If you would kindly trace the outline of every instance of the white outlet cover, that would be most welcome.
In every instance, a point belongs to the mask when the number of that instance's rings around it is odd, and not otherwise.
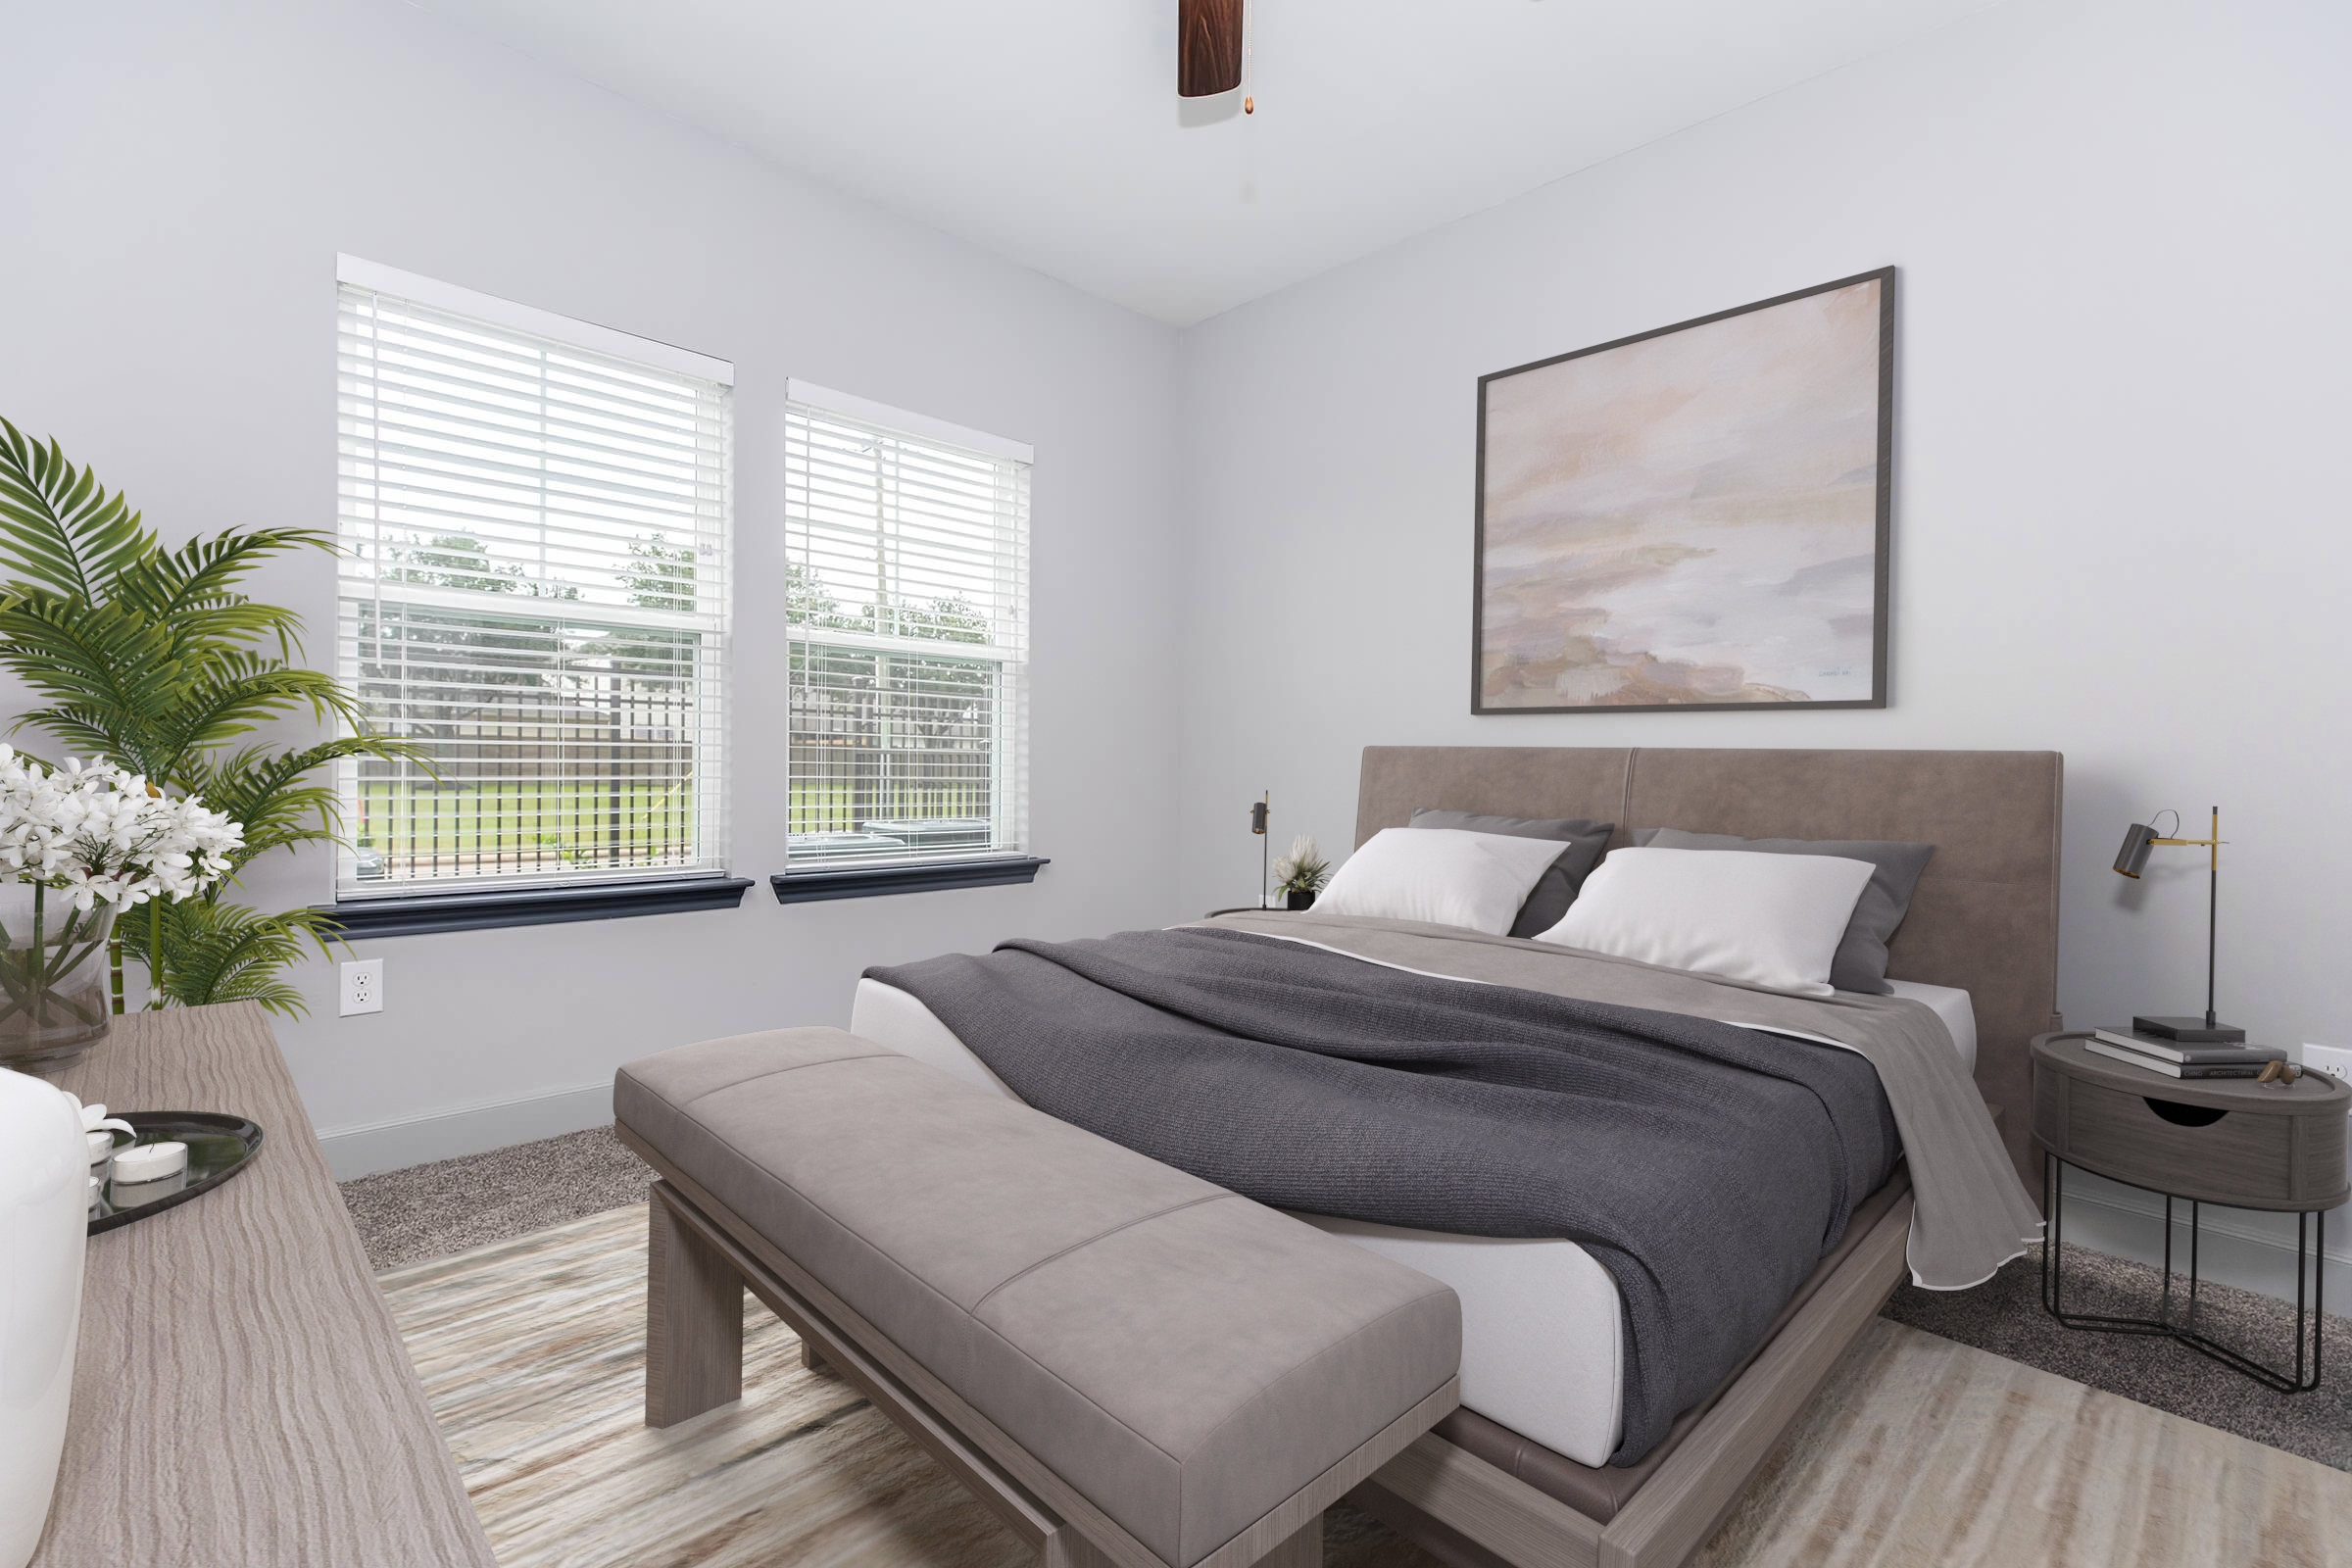
[[[340,1016],[349,1016],[381,1012],[383,1008],[383,960],[379,957],[343,962],[340,966]]]
[[[2323,1072],[2352,1083],[2352,1050],[2305,1043],[2302,1048],[2302,1065],[2308,1070]]]

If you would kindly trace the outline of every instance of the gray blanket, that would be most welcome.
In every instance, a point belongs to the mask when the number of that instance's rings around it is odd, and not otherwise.
[[[1891,1060],[1931,1043],[1965,1087],[1943,1027],[1919,1004],[1883,998],[1856,1013],[1536,944],[1395,922],[1274,915],[1073,944],[1009,943],[984,957],[955,956],[869,973],[917,997],[1028,1103],[1260,1200],[1298,1209],[1467,1234],[1568,1238],[1584,1245],[1617,1281],[1625,1314],[1624,1438],[1614,1462],[1632,1463],[1754,1347],[1776,1313],[1896,1159],[1903,1102],[1874,1055],[1762,1035],[1740,1023],[1870,1036]],[[1331,952],[1232,928],[1247,925],[1322,944]],[[2019,1250],[2020,1228],[1975,1278]],[[2012,1222],[1996,1201],[1993,1232]]]
[[[1980,1284],[2040,1235],[2041,1215],[2018,1179],[1991,1116],[1942,1023],[1926,1004],[1903,998],[1840,994],[1825,999],[1794,998],[1721,979],[1540,943],[1429,924],[1303,913],[1247,912],[1218,920],[1217,926],[1310,942],[1368,960],[1423,972],[1714,1019],[1752,1028],[1806,1033],[1830,1039],[1864,1055],[1877,1071],[1900,1133],[1917,1198],[1907,1253],[1915,1284],[1953,1291]]]

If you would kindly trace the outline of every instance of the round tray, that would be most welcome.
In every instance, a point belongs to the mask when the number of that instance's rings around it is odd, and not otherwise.
[[[251,1120],[220,1113],[171,1111],[125,1113],[120,1118],[136,1129],[135,1144],[176,1141],[188,1146],[188,1167],[175,1178],[150,1183],[119,1184],[110,1179],[103,1186],[87,1229],[94,1236],[184,1202],[233,1177],[248,1166],[263,1146],[264,1130]],[[119,1207],[116,1200],[119,1186],[124,1200]],[[157,1188],[151,1196],[140,1189]]]

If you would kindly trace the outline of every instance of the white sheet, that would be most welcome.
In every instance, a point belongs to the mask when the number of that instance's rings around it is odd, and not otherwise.
[[[1564,1240],[1481,1238],[1300,1213],[1297,1217],[1436,1278],[1456,1291],[1463,1310],[1462,1396],[1464,1405],[1582,1464],[1602,1466],[1620,1442],[1622,1406],[1622,1313],[1613,1278],[1582,1247]],[[1018,1098],[916,997],[874,980],[859,979],[850,1031],[1011,1100]],[[1892,980],[1896,992],[1935,1008],[1973,1069],[1977,1033],[1967,991]]]
[[[1887,983],[1895,995],[1920,1002],[1929,1006],[1944,1022],[1965,1064],[1973,1075],[1978,1052],[1977,1028],[1970,994],[1967,990],[1908,981],[1889,979]]]

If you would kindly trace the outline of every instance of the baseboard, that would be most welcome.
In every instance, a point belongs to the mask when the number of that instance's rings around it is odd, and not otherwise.
[[[510,1147],[612,1122],[612,1084],[608,1081],[516,1100],[484,1103],[368,1125],[321,1132],[318,1136],[334,1177],[339,1180]]]
[[[2200,1267],[2203,1277],[2289,1301],[2296,1298],[2294,1215],[2207,1206],[2201,1219]],[[2164,1255],[2163,1198],[2072,1169],[2066,1175],[2064,1240],[2146,1264],[2160,1264]],[[2329,1212],[2324,1265],[2324,1298],[2338,1315],[2352,1308],[2352,1206]],[[2184,1273],[2187,1265],[2188,1203],[2175,1201],[2174,1266]]]

